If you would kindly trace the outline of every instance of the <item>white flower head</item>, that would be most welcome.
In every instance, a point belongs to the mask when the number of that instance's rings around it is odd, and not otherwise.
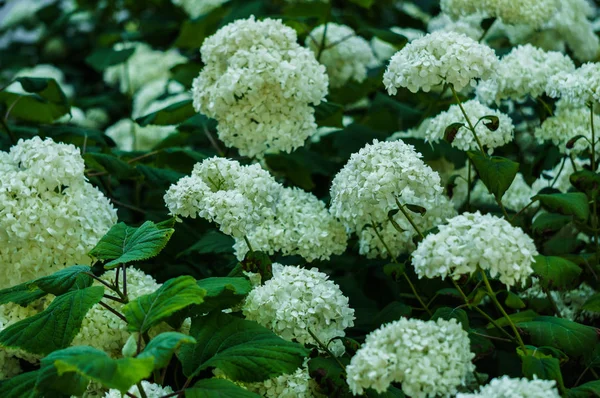
[[[558,107],[554,115],[546,119],[541,126],[535,129],[534,135],[539,143],[546,141],[551,141],[558,149],[562,154],[578,154],[589,150],[592,135],[590,116],[591,116],[590,109],[586,107],[574,108],[570,108]],[[578,139],[574,142],[572,148],[567,147],[567,142],[579,135],[586,137]],[[600,122],[600,117],[594,113],[594,125],[598,126]],[[600,144],[596,143],[595,150],[600,149]]]
[[[267,19],[259,21],[252,17],[228,24],[204,41],[201,52],[205,66],[193,83],[194,106],[197,111],[217,120],[219,138],[229,147],[236,147],[242,155],[262,157],[265,153],[281,151],[288,152],[303,145],[306,139],[317,131],[313,105],[318,105],[327,93],[328,80],[324,66],[319,64],[310,50],[300,47],[294,30],[286,26],[279,20]]]
[[[499,378],[492,379],[490,383],[480,388],[478,392],[472,394],[464,393],[457,394],[456,398],[502,398],[506,397],[517,398],[559,398],[560,396],[557,389],[555,380],[546,380],[534,378],[532,381],[526,378],[511,378],[505,375]]]
[[[533,272],[531,265],[534,261],[534,256],[538,254],[533,240],[518,227],[514,227],[505,219],[496,217],[489,214],[484,215],[477,213],[465,213],[448,220],[448,224],[439,226],[439,233],[427,235],[412,255],[412,262],[419,278],[425,277],[429,278],[450,276],[456,280],[463,274],[471,275],[479,269],[489,272],[492,277],[498,277],[500,281],[509,287],[519,282],[523,283]]]
[[[552,97],[559,98],[567,104],[573,107],[584,107],[590,104],[597,104],[600,100],[600,63],[585,63],[574,71],[558,73],[549,79],[546,91]]]
[[[430,321],[401,318],[400,320],[388,323],[367,335],[365,342],[352,359],[346,369],[348,385],[354,395],[362,394],[366,388],[372,388],[379,393],[385,392],[392,382],[401,382],[403,392],[409,396],[416,398],[439,396],[447,397],[456,393],[458,386],[465,385],[467,375],[475,369],[471,361],[474,355],[470,350],[470,342],[467,334],[455,319]]]
[[[491,77],[497,66],[498,60],[493,50],[486,45],[479,43],[463,34],[452,32],[437,31],[411,42],[392,57],[383,78],[383,82],[390,95],[396,94],[398,87],[405,87],[414,93],[420,90],[427,92],[434,87],[445,83],[452,84],[457,91],[469,86],[475,86],[477,79],[486,79]]]
[[[369,44],[365,39],[357,35],[353,29],[347,26],[333,23],[317,26],[308,36],[305,41],[305,45],[316,55],[320,54],[319,61],[327,68],[330,84],[332,88],[337,88],[341,87],[351,80],[358,82],[364,81],[367,76],[367,69],[378,64]]]
[[[145,381],[141,381],[141,385],[147,398],[159,398],[170,394],[174,392],[172,388],[168,386],[161,386],[158,384],[148,382],[144,380]],[[114,389],[110,389],[104,396],[104,398],[122,398],[123,396],[119,390]],[[133,385],[127,392],[138,398],[142,397],[139,390],[137,385]]]
[[[458,18],[457,20],[452,20],[447,14],[441,13],[428,21],[427,27],[429,32],[440,31],[461,33],[474,40],[479,41],[479,39],[483,34],[483,30],[481,27],[481,23],[482,17],[476,14]]]
[[[74,87],[66,82],[65,76],[62,70],[50,64],[39,64],[31,68],[24,68],[17,72],[14,78],[20,77],[43,78],[51,78],[55,80],[65,95],[70,98],[74,96]],[[21,84],[16,81],[6,88],[6,91],[23,94],[30,94],[23,90]],[[24,2],[25,5],[28,2]]]
[[[242,238],[268,217],[273,215],[275,203],[283,187],[266,171],[260,165],[242,166],[236,161],[223,158],[213,157],[196,164],[190,176],[183,177],[175,184],[171,186],[164,196],[165,202],[171,214],[179,216],[195,218],[197,216],[219,224],[220,231],[237,238]]]
[[[122,119],[105,129],[105,134],[115,142],[120,150],[127,151],[149,151],[162,141],[172,134],[176,133],[176,126],[150,125],[142,127],[130,119]]]
[[[307,359],[304,364],[294,372],[289,374],[284,374],[261,382],[251,383],[239,383],[245,388],[260,395],[261,397],[272,398],[307,398],[326,397],[316,392],[318,387],[316,382],[310,376],[307,362]]]
[[[295,340],[302,344],[317,344],[308,331],[309,328],[323,344],[328,344],[332,338],[345,337],[345,329],[354,325],[354,310],[349,307],[349,300],[341,291],[338,285],[328,279],[327,275],[314,268],[309,270],[295,266],[283,266],[274,262],[273,267],[273,277],[262,285],[255,288],[249,293],[243,305],[243,313],[247,320],[253,320],[270,329],[284,339],[289,340]],[[341,355],[344,350],[343,345],[338,339],[328,345],[334,354]]]

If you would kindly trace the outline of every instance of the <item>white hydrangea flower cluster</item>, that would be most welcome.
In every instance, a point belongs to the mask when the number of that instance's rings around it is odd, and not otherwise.
[[[218,223],[221,231],[234,237],[241,239],[267,218],[273,214],[275,204],[281,191],[281,187],[267,171],[263,170],[259,164],[243,166],[236,161],[223,158],[213,157],[196,164],[190,176],[183,177],[175,184],[171,186],[164,196],[165,202],[172,215],[195,218],[197,216]]]
[[[585,107],[577,108],[571,108],[557,107],[555,114],[544,121],[541,126],[535,129],[534,135],[539,143],[546,141],[551,141],[558,149],[562,154],[578,154],[586,151],[590,149],[591,136],[590,109]],[[574,144],[573,148],[567,148],[568,141],[579,135],[586,137],[577,140]],[[600,117],[594,113],[594,126],[600,126]],[[600,144],[596,143],[595,151],[600,150]]]
[[[471,361],[475,355],[470,350],[470,342],[468,336],[456,319],[429,321],[402,318],[385,325],[367,335],[365,342],[352,359],[346,369],[348,385],[354,395],[362,394],[366,388],[372,388],[379,393],[384,393],[392,382],[401,382],[403,391],[406,395],[416,398],[439,396],[446,397],[456,394],[458,386],[465,385],[467,375],[475,369]]]
[[[253,383],[242,383],[243,387],[250,391],[258,394],[262,397],[271,398],[324,398],[326,396],[317,392],[318,387],[315,381],[310,376],[306,360],[302,367],[298,368],[294,373],[281,375],[277,377],[261,382]]]
[[[339,255],[344,252],[347,242],[347,236],[344,226],[331,215],[325,206],[325,203],[319,200],[313,195],[298,188],[283,188],[275,204],[275,210],[273,215],[269,217],[254,229],[248,233],[247,237],[254,250],[264,251],[272,255],[276,252],[280,252],[285,255],[299,255],[310,262],[317,259],[328,259],[333,254]],[[249,249],[244,239],[237,238],[234,247],[237,258],[242,261]]]
[[[552,186],[554,188],[564,193],[571,189],[572,185],[570,181],[570,177],[575,171],[575,170],[571,161],[565,159],[564,166],[561,161],[552,169],[543,171],[539,178],[532,184],[533,193],[537,193],[544,188]],[[577,170],[581,170],[584,166],[588,166],[590,163],[589,159],[572,158]]]
[[[27,140],[21,140],[7,152],[0,152],[0,204],[0,261],[7,270],[0,282],[0,288],[8,287],[49,274],[66,265],[91,264],[91,259],[87,254],[117,220],[116,211],[101,192],[86,181],[84,174],[84,162],[76,146],[52,142],[50,138],[43,140],[37,137]]]
[[[147,83],[136,92],[133,98],[132,117],[134,119],[156,111],[167,106],[179,101],[187,99],[191,99],[191,93],[187,92],[184,86],[178,82],[163,78]],[[161,106],[164,102],[173,101]],[[164,97],[167,97],[163,100],[160,100]]]
[[[101,350],[114,357],[119,357],[123,346],[126,342],[130,335],[125,322],[107,309],[99,304],[95,304],[88,312],[83,320],[82,325],[80,330],[71,343],[72,346],[87,345]],[[156,282],[152,277],[135,268],[128,267],[126,272],[127,280],[127,291],[129,300],[133,300],[143,295],[152,293],[158,289],[161,285]],[[112,270],[106,272],[101,278],[111,283],[115,282],[116,274],[116,270]],[[119,312],[123,306],[123,304],[110,300],[106,303]],[[99,282],[95,282],[95,285],[101,286]]]
[[[193,19],[197,18],[210,12],[228,2],[230,0],[172,0],[173,4],[179,6]]]
[[[455,398],[503,398],[507,397],[516,398],[559,398],[560,396],[555,386],[556,382],[553,380],[534,379],[530,380],[526,378],[511,378],[505,375],[499,378],[492,379],[490,383],[480,388],[479,392],[473,393],[458,393]]]
[[[70,110],[71,114],[65,114],[56,121],[59,123],[66,123],[93,129],[99,129],[106,125],[109,120],[108,114],[101,108],[91,108],[85,111],[77,107],[72,106]]]
[[[141,385],[147,398],[160,398],[166,395],[168,395],[174,392],[170,386],[161,386],[157,384],[146,381],[141,381]],[[110,389],[104,396],[104,398],[122,398],[124,395],[118,390],[114,389]],[[142,397],[139,390],[136,384],[129,389],[128,393],[138,398]]]
[[[114,85],[119,84],[119,88],[122,93],[129,94],[133,94],[143,86],[148,83],[160,79],[168,78],[172,67],[178,64],[187,62],[187,58],[181,55],[177,50],[173,49],[164,52],[152,49],[148,44],[140,42],[129,42],[127,43],[117,43],[113,46],[115,50],[122,50],[131,48],[135,49],[134,53],[130,56],[126,62],[108,67],[104,72],[104,80],[107,84]]]
[[[326,25],[321,25],[315,28],[307,37],[305,41],[305,46],[309,48],[315,55],[320,55],[319,60],[326,68],[329,76],[329,80],[331,88],[337,88],[341,87],[351,80],[358,82],[364,81],[367,76],[367,69],[376,65],[377,61],[368,42],[363,38],[357,35],[353,29],[345,25],[341,25],[334,23],[329,23]]]
[[[120,150],[127,151],[145,151],[152,150],[158,144],[172,134],[176,132],[176,126],[149,125],[142,127],[130,119],[122,119],[105,129],[105,134],[115,142]]]
[[[519,100],[528,95],[535,98],[543,94],[551,77],[562,72],[571,72],[575,70],[575,66],[572,60],[567,56],[555,51],[546,52],[529,44],[516,47],[501,59],[494,77],[489,80],[481,81],[477,88],[478,99],[485,103],[490,103],[494,100],[497,104],[501,100],[507,98]]]
[[[74,96],[74,87],[66,82],[65,76],[62,70],[50,64],[39,64],[31,68],[26,68],[22,69],[15,74],[14,78],[21,77],[44,78],[50,78],[55,79],[65,95],[70,98]],[[21,94],[30,94],[23,90],[21,84],[16,81],[6,88],[6,91]]]
[[[0,381],[10,378],[17,375],[22,372],[19,360],[16,358],[11,356],[3,350],[0,350]]]
[[[597,312],[593,312],[581,309],[585,302],[598,292],[584,282],[581,285],[574,289],[566,291],[555,291],[551,290],[550,293],[558,309],[560,317],[574,321],[582,321],[588,319],[596,319],[600,316]],[[521,293],[521,297],[528,299],[534,298],[539,299],[547,299],[547,296],[541,287],[539,279],[534,276],[532,286]]]
[[[469,86],[475,87],[476,79],[486,79],[490,77],[497,67],[498,59],[492,49],[485,45],[479,43],[463,34],[452,32],[437,31],[429,34],[420,39],[414,40],[393,56],[384,75],[383,82],[390,95],[396,94],[398,87],[405,87],[414,93],[420,90],[427,92],[434,87],[445,83],[452,84],[457,91]]]
[[[354,310],[349,307],[349,300],[343,294],[338,285],[328,279],[327,275],[314,268],[309,270],[295,266],[283,266],[274,262],[272,266],[273,277],[262,285],[255,288],[246,297],[242,310],[246,319],[255,321],[272,330],[282,338],[288,340],[294,340],[302,344],[318,344],[308,332],[309,328],[324,344],[328,344],[332,338],[345,337],[345,329],[354,325]],[[330,350],[336,355],[343,355],[344,349],[341,340],[336,340],[329,345]]]
[[[489,214],[484,215],[477,213],[465,213],[448,220],[448,225],[439,225],[439,232],[425,237],[412,254],[412,263],[419,278],[425,277],[429,278],[450,276],[456,280],[462,275],[467,274],[471,275],[479,269],[489,272],[492,277],[498,276],[500,281],[509,287],[519,282],[523,283],[533,272],[531,265],[534,261],[534,256],[538,254],[533,240],[518,227],[513,227],[507,220],[493,216]]]
[[[389,220],[382,222],[377,231],[383,239],[385,245],[377,235],[373,228],[364,228],[359,234],[359,253],[369,258],[386,258],[390,257],[389,248],[392,257],[397,257],[403,254],[414,250],[416,246],[413,241],[415,230],[406,217],[399,213],[394,216],[395,223],[404,231],[401,232],[396,229]],[[421,205],[427,209],[426,213],[422,215],[410,212],[413,221],[420,231],[426,231],[446,222],[446,220],[453,217],[457,214],[452,202],[445,195],[438,195],[435,200],[425,200],[416,197],[411,200],[409,204]]]
[[[440,0],[441,11],[456,19],[460,17],[468,16],[474,14],[478,14],[484,17],[499,17],[505,24],[529,25],[535,28],[539,28],[551,19],[558,10],[558,5],[556,0]]]
[[[551,77],[548,82],[547,91],[548,95],[556,98],[560,97],[563,102],[572,107],[585,107],[589,104],[597,104],[600,100],[600,63],[586,63],[581,66],[572,72],[567,72],[559,73]]]
[[[507,115],[497,110],[492,109],[482,104],[476,100],[469,100],[462,104],[465,111],[470,121],[475,127],[476,134],[483,146],[490,152],[495,148],[502,146],[513,140],[514,132],[514,127],[511,118]],[[431,119],[425,132],[426,141],[437,142],[444,139],[445,132],[447,127],[454,123],[462,123],[465,125],[459,128],[457,133],[451,145],[463,151],[472,150],[479,150],[478,145],[471,131],[467,128],[468,124],[466,119],[459,106],[456,104],[451,106],[448,110],[441,113]],[[492,131],[485,125],[489,120],[481,120],[478,124],[477,121],[484,116],[497,116],[499,123],[498,130]]]
[[[517,173],[513,181],[508,189],[504,194],[502,198],[502,204],[507,208],[515,211],[519,211],[529,204],[532,198],[536,193],[531,186],[528,185],[521,173]],[[496,204],[496,200],[482,181],[478,180],[472,189],[471,196],[473,202],[481,204]],[[466,180],[461,179],[459,183],[464,183],[466,192]]]
[[[396,200],[403,204],[411,204],[411,200],[416,199],[435,201],[441,194],[440,177],[419,158],[423,155],[416,152],[413,146],[405,144],[402,140],[382,142],[374,140],[372,144],[368,144],[357,153],[352,154],[348,162],[333,179],[330,191],[331,201],[331,206],[330,210],[335,217],[339,218],[349,231],[355,231],[359,232],[367,225],[374,223],[381,223],[388,220],[388,211],[398,208]]]
[[[253,17],[230,23],[205,40],[201,49],[202,59],[206,65],[193,83],[194,106],[197,111],[218,120],[218,137],[229,147],[236,147],[243,156],[261,157],[267,152],[280,151],[289,152],[303,145],[306,139],[317,131],[313,105],[318,105],[327,93],[328,80],[325,67],[319,64],[310,50],[300,47],[297,42],[296,32],[283,24],[280,20],[266,19],[259,21]]]
[[[441,13],[430,19],[427,25],[428,32],[432,32],[439,31],[461,33],[474,40],[479,41],[479,39],[483,34],[483,30],[481,27],[481,17],[477,15],[472,15],[461,17],[456,20],[452,20],[446,13]]]

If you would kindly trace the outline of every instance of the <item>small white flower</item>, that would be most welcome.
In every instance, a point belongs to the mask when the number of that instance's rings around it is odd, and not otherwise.
[[[147,398],[159,398],[174,392],[172,388],[168,386],[161,386],[157,384],[148,382],[144,380],[145,381],[141,381],[141,385]],[[123,396],[119,390],[114,389],[110,389],[104,396],[104,398],[122,398]],[[130,388],[128,392],[138,398],[142,397],[136,384]]]
[[[524,378],[511,378],[505,375],[499,378],[495,378],[487,385],[480,388],[479,392],[471,394],[463,393],[457,394],[456,398],[503,398],[507,397],[516,398],[559,398],[560,396],[556,388],[556,382],[552,380],[535,379],[531,380]]]

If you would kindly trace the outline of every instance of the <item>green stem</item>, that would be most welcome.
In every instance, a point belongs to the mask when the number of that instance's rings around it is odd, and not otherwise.
[[[248,247],[250,253],[254,253],[254,251],[251,244],[250,243],[249,239],[244,234],[244,240]]]
[[[454,97],[463,115],[466,120],[469,127],[481,151],[484,155],[485,156],[487,156],[483,146],[476,133],[475,128],[471,122],[459,98],[457,93],[452,84],[449,84],[450,87],[452,91]]]
[[[544,292],[546,296],[550,302],[553,308],[554,314],[555,312],[556,317],[561,318],[560,312],[556,302],[552,296],[550,291],[547,289],[543,289]]]
[[[141,398],[147,398],[147,396],[142,386],[141,382],[136,383],[136,384],[138,388]]]
[[[591,161],[592,171],[594,172],[596,171],[595,152],[595,145],[596,143],[595,138],[594,117],[594,105],[592,102],[590,105],[590,114],[591,136],[591,145],[592,143],[591,152]]]
[[[467,181],[467,209],[466,207],[467,212],[470,212],[471,196],[471,170],[472,162],[470,158],[468,158],[467,163],[468,170]]]
[[[495,197],[495,199],[503,214],[507,221],[509,221],[512,225],[513,218],[510,218],[510,217],[506,209],[503,204],[499,198]]]
[[[500,302],[497,300],[496,295],[492,288],[488,279],[484,271],[480,269],[481,274],[485,285],[488,291],[490,297],[498,309],[502,314],[509,324],[523,352],[527,352],[526,351],[525,345],[514,323],[504,309]]]
[[[329,349],[312,331],[310,328],[306,328],[308,332],[317,344],[319,346],[329,355],[333,358],[344,371],[345,373],[345,367],[341,362]]]
[[[416,225],[412,218],[406,211],[403,205],[399,202],[397,198],[394,198],[399,208],[399,209],[409,222],[421,239],[425,239],[423,234]]]

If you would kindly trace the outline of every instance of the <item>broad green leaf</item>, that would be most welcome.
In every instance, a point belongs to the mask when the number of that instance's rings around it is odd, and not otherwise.
[[[511,160],[505,158],[494,156],[488,156],[476,151],[468,151],[467,154],[473,163],[476,170],[482,181],[488,189],[496,198],[501,199],[505,192],[511,185],[519,169],[519,164]]]
[[[412,312],[412,308],[407,304],[396,301],[392,301],[387,305],[372,318],[371,324],[375,327],[400,319],[400,317],[409,317]]]
[[[182,344],[195,344],[196,340],[192,337],[178,332],[164,332],[153,338],[144,349],[136,358],[145,358],[150,357],[154,359],[154,369],[160,369],[167,366],[172,356],[179,348]]]
[[[92,269],[88,266],[82,265],[76,265],[62,269],[48,276],[40,278],[29,283],[30,288],[38,288],[45,292],[58,296],[72,290],[83,289],[91,286],[93,282],[93,278],[87,274]]]
[[[175,125],[183,122],[196,114],[194,107],[192,105],[192,100],[185,100],[170,105],[162,109],[136,119],[136,123],[143,127],[149,125]]]
[[[569,193],[539,194],[532,198],[539,200],[543,207],[550,212],[555,212],[566,215],[572,215],[579,221],[584,222],[589,218],[590,212],[588,200],[585,194],[580,192],[573,192]]]
[[[227,235],[215,230],[211,230],[202,236],[195,244],[176,256],[178,257],[195,253],[204,254],[213,253],[217,254],[224,253],[232,253],[233,251],[234,239]]]
[[[375,2],[375,0],[350,0],[350,2],[354,3],[364,8],[370,8]]]
[[[344,127],[343,123],[344,109],[342,105],[330,102],[321,102],[315,109],[315,116],[316,122],[318,126],[337,127],[342,128]]]
[[[35,391],[35,385],[40,371],[36,370],[18,375],[6,380],[0,380],[0,396],[3,398],[42,398],[41,394]]]
[[[308,368],[310,376],[317,383],[324,394],[329,397],[344,397],[351,396],[344,372],[344,369],[332,358],[318,357],[311,358],[308,363]],[[345,365],[349,364],[349,359],[343,357],[339,360]]]
[[[483,123],[486,128],[491,131],[496,131],[499,127],[499,119],[497,116],[493,115],[487,115],[480,118],[477,123],[481,122],[482,123]]]
[[[598,343],[598,335],[595,328],[579,324],[565,319],[548,316],[539,316],[530,321],[517,323],[517,327],[526,331],[530,336],[533,343],[540,346],[549,346],[557,348],[569,355],[574,356],[581,356]]]
[[[121,179],[135,176],[136,174],[135,168],[126,162],[111,154],[101,153],[86,153],[83,157],[87,166],[97,171],[106,172],[113,177]]]
[[[47,295],[47,293],[41,290],[36,288],[32,289],[30,287],[30,282],[26,282],[9,288],[0,290],[0,305],[2,304],[13,303],[21,305],[27,305],[36,300]]]
[[[526,307],[526,306],[522,299],[516,294],[512,292],[508,291],[507,294],[505,301],[506,306],[513,309],[521,309]]]
[[[565,215],[553,213],[543,213],[536,217],[532,224],[532,229],[535,234],[542,235],[555,232],[559,230],[572,221],[572,217]]]
[[[59,104],[50,102],[36,95],[23,95],[4,91],[0,93],[0,103],[10,110],[10,116],[27,122],[40,123],[51,123],[69,112],[69,106],[64,104]]]
[[[115,50],[111,48],[101,48],[96,50],[90,55],[84,61],[98,72],[102,72],[109,67],[118,64],[125,62],[134,52],[136,48],[131,48],[120,50]]]
[[[291,373],[300,367],[308,352],[302,345],[284,340],[268,329],[263,327],[256,323],[219,312],[214,312],[204,317],[193,318],[190,333],[197,341],[197,345],[187,345],[180,347],[179,358],[182,363],[184,374],[189,377],[199,374],[202,370],[210,368],[220,368],[232,381],[255,382],[262,381],[286,373]]]
[[[493,353],[495,347],[491,340],[485,337],[484,337],[488,332],[484,329],[471,329],[468,334],[470,342],[470,349],[476,356],[474,360],[484,357]]]
[[[540,284],[542,288],[546,288],[552,290],[563,290],[568,289],[573,286],[573,284],[581,273],[580,267],[570,261],[560,257],[539,255],[535,257],[535,262],[531,265],[535,273],[540,279]]]
[[[83,319],[91,307],[102,299],[104,292],[104,288],[100,286],[95,286],[68,292],[55,298],[45,311],[11,325],[0,332],[0,346],[15,348],[20,348],[28,352],[38,354],[47,354],[62,348],[68,347],[73,339],[80,330]]]
[[[85,142],[87,145],[98,144],[105,146],[109,145],[110,139],[105,135],[101,131],[83,127],[60,124],[58,125],[50,125],[40,126],[40,132],[39,134],[42,138],[49,137],[56,141],[68,142],[79,146],[83,146]]]
[[[162,168],[158,168],[146,165],[138,164],[136,168],[145,178],[149,182],[157,186],[161,186],[166,185],[165,188],[167,188],[172,184],[176,183],[180,179],[186,175],[173,170]]]
[[[393,280],[395,281],[399,281],[401,277],[405,274],[406,270],[406,264],[404,263],[388,263],[390,264],[386,264],[383,268],[384,273]]]
[[[68,107],[68,100],[55,79],[51,78],[20,77],[21,78],[14,79],[19,82],[24,90],[29,93],[34,93],[51,103],[62,104]]]
[[[190,49],[196,49],[200,48],[205,38],[216,31],[222,19],[224,18],[228,11],[226,7],[219,7],[208,13],[201,16],[193,20],[188,20],[184,21],[178,36],[175,41],[174,46],[179,48]]]
[[[570,182],[578,191],[585,192],[590,198],[597,194],[600,187],[600,175],[596,173],[589,170],[582,169],[570,175]]]
[[[151,221],[147,221],[138,228],[130,227],[123,223],[118,223],[111,228],[106,235],[102,237],[97,245],[90,251],[90,255],[101,260],[112,260],[104,265],[105,269],[112,269],[119,265],[134,261],[146,260],[155,256],[164,248],[174,231],[172,228],[160,228]]]
[[[272,263],[268,255],[263,252],[256,251],[252,252],[249,252],[241,263],[243,270],[254,273],[258,273],[261,275],[263,283],[272,278]]]
[[[509,318],[515,323],[530,321],[540,316],[534,311],[530,309],[515,313],[509,315]],[[495,320],[496,324],[497,324],[501,327],[508,327],[509,325],[507,319],[502,317]],[[495,327],[491,322],[485,326],[488,329],[492,329]]]
[[[220,310],[233,307],[242,301],[247,294],[253,289],[252,285],[247,278],[239,277],[213,277],[196,281],[197,285],[206,291],[204,301],[199,308],[202,312],[206,313],[216,309]]]
[[[597,293],[589,298],[582,306],[582,310],[585,310],[598,313],[599,311],[600,313],[600,293]]]
[[[465,126],[465,123],[456,122],[447,126],[444,133],[443,139],[449,143],[451,143],[454,141],[459,130]]]
[[[245,389],[228,380],[217,378],[212,378],[208,379],[204,379],[200,380],[192,387],[185,390],[185,397],[188,398],[258,398],[262,396]]]
[[[566,398],[596,398],[600,396],[600,380],[597,380],[583,384],[577,387],[569,389],[567,391]]]
[[[191,87],[194,79],[198,76],[202,68],[202,65],[195,63],[191,63],[177,64],[170,69],[172,76],[173,80],[177,81],[187,88]]]
[[[151,327],[159,323],[178,311],[194,304],[201,304],[206,291],[197,286],[195,278],[188,276],[181,276],[167,281],[158,289],[154,292],[150,294],[144,295],[130,302],[123,307],[123,312],[128,322],[128,330],[135,332],[144,333],[148,331]]]
[[[467,313],[463,310],[459,308],[459,309],[447,307],[442,307],[437,309],[433,315],[432,314],[431,320],[434,321],[440,318],[446,320],[455,319],[461,324],[463,329],[467,332],[470,328],[469,325],[469,321]]]
[[[543,357],[528,355],[522,357],[522,371],[524,376],[532,380],[536,375],[538,379],[555,380],[557,386],[560,391],[564,391],[564,384],[559,361],[558,359],[548,356]]]
[[[42,359],[38,377],[36,382],[35,389],[45,395],[50,396],[58,394],[65,394],[69,396],[80,396],[84,394],[90,381],[87,377],[72,372],[59,375],[58,371],[55,365],[55,360],[63,359],[79,355],[91,347],[78,347],[78,350],[73,348],[55,351]]]
[[[70,353],[54,361],[54,363],[59,375],[63,375],[67,373],[73,372],[100,383],[106,387],[117,389],[122,392],[126,391],[133,385],[149,376],[153,370],[154,362],[154,357],[138,358],[127,358],[115,359],[111,358],[104,352],[94,348],[85,346],[67,348],[63,353]]]
[[[406,37],[393,31],[386,29],[368,28],[363,30],[382,40],[393,45],[398,49],[401,49],[408,41]]]

